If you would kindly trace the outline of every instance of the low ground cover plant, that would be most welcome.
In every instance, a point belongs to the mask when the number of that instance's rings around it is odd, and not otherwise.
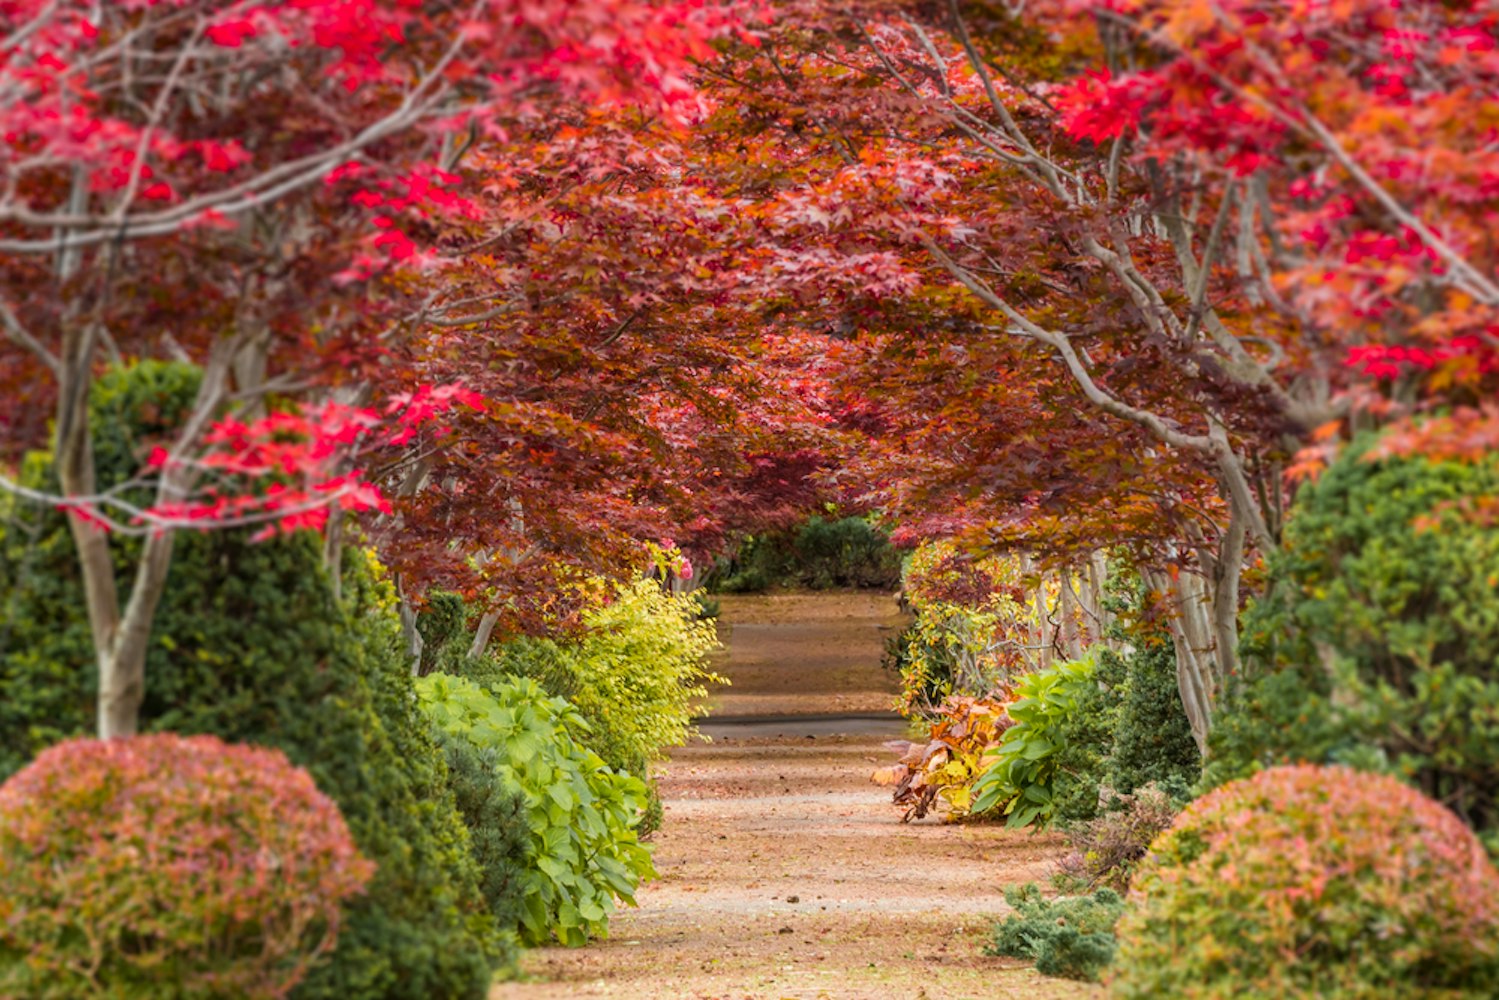
[[[527,944],[544,944],[554,939],[572,947],[607,934],[609,916],[618,901],[634,906],[634,894],[641,881],[655,876],[649,849],[639,842],[638,826],[646,804],[646,787],[638,777],[614,772],[584,743],[589,727],[577,710],[564,700],[548,695],[533,679],[514,677],[479,684],[471,680],[438,673],[418,679],[416,691],[422,706],[437,727],[491,755],[494,779],[503,793],[522,795],[525,836],[520,935]]]
[[[335,943],[342,923],[340,905],[365,889],[375,865],[360,855],[335,804],[278,750],[226,744],[214,737],[158,734],[111,741],[75,740],[52,746],[0,787],[0,995],[32,998],[282,998]]]
[[[995,926],[993,939],[985,948],[986,954],[1031,959],[1043,975],[1086,981],[1097,981],[1101,973],[1113,960],[1117,945],[1114,929],[1125,909],[1123,899],[1111,889],[1102,888],[1089,895],[1046,899],[1035,884],[1005,889],[1006,902],[1016,911]]]
[[[1113,995],[1122,998],[1303,996],[1347,1000],[1381,997],[1486,997],[1499,995],[1499,877],[1474,835],[1452,812],[1393,778],[1344,768],[1303,765],[1272,768],[1224,786],[1193,803],[1154,845],[1134,877],[1130,910],[1119,925],[1120,952],[1111,977]]]

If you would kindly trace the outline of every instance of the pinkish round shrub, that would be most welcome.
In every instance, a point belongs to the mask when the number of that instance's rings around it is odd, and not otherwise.
[[[0,996],[151,998],[282,997],[337,939],[341,902],[362,890],[375,868],[358,853],[336,805],[278,750],[226,744],[215,737],[162,734],[110,741],[74,740],[50,748],[0,787]]]
[[[1472,832],[1444,807],[1394,778],[1341,768],[1303,765],[1270,769],[1218,789],[1190,805],[1154,843],[1132,882],[1131,907],[1119,925],[1119,951],[1110,981],[1115,998],[1313,998],[1330,999],[1499,997],[1499,876]]]

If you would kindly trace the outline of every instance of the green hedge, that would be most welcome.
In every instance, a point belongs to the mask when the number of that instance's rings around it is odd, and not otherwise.
[[[647,796],[644,784],[632,775],[615,773],[582,742],[589,729],[574,707],[562,699],[551,697],[530,678],[506,678],[481,685],[469,679],[437,673],[419,679],[416,690],[423,709],[443,732],[485,753],[495,785],[522,799],[524,864],[519,873],[521,935],[528,944],[545,944],[554,938],[566,945],[583,945],[590,937],[604,935],[616,898],[632,906],[638,883],[655,875],[648,849],[639,843],[636,828]]]
[[[729,593],[757,592],[776,587],[803,587],[816,590],[843,588],[894,589],[900,582],[901,555],[890,544],[887,534],[862,517],[828,519],[816,515],[795,530],[747,538],[732,559],[722,561],[711,569],[704,582],[710,590]]]

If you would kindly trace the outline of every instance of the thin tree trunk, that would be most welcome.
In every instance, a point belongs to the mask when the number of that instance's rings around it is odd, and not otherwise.
[[[129,599],[106,655],[100,657],[100,679],[98,713],[98,732],[101,739],[135,735],[138,729],[140,709],[144,698],[146,679],[146,662],[153,620],[169,574],[175,532],[164,532],[146,538]]]
[[[405,643],[405,652],[410,661],[409,669],[412,676],[420,676],[424,641],[417,626],[419,616],[415,606],[408,598],[401,580],[397,577],[396,588],[399,601],[398,608],[399,618]]]
[[[1094,551],[1090,555],[1086,568],[1087,590],[1087,604],[1098,633],[1098,641],[1113,647],[1114,641],[1109,634],[1112,623],[1112,615],[1108,609],[1106,599],[1107,563],[1105,554],[1101,551]]]
[[[1212,721],[1215,683],[1214,640],[1205,605],[1209,598],[1207,584],[1203,577],[1189,570],[1182,570],[1174,578],[1160,570],[1146,573],[1147,582],[1153,590],[1169,596],[1174,606],[1169,617],[1169,626],[1174,648],[1180,697],[1194,739],[1200,751],[1205,754]]]
[[[1060,645],[1066,659],[1075,660],[1082,655],[1082,643],[1078,626],[1078,604],[1072,588],[1071,572],[1065,567],[1057,573],[1059,592],[1058,608]]]
[[[1030,637],[1030,646],[1035,650],[1034,669],[1041,670],[1048,667],[1052,660],[1052,651],[1048,633],[1048,604],[1045,585],[1044,574],[1036,573],[1036,582],[1032,590],[1032,600],[1034,604],[1035,627]],[[1021,553],[1019,557],[1023,576],[1030,576],[1035,570],[1034,564],[1028,553]]]
[[[469,658],[477,658],[483,655],[489,644],[494,629],[499,619],[499,613],[495,611],[488,611],[481,617],[472,643],[468,652]]]
[[[68,510],[70,531],[78,558],[98,670],[97,733],[103,739],[135,735],[146,684],[146,661],[152,624],[169,573],[175,532],[166,528],[145,536],[128,595],[122,608],[109,535],[75,509]],[[56,439],[56,467],[63,496],[87,498],[98,493],[89,419],[88,402],[98,330],[88,328],[68,337],[65,366],[60,385]],[[222,400],[226,374],[236,346],[232,337],[215,349],[204,372],[191,416],[179,433],[178,448],[195,441]],[[156,502],[179,499],[188,488],[184,473],[170,465],[162,470],[156,493]]]

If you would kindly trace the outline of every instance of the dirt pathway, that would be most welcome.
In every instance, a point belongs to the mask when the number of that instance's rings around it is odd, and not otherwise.
[[[497,988],[494,1000],[558,1000],[572,997],[879,1000],[883,998],[1096,998],[1099,991],[1038,975],[1017,961],[983,957],[979,950],[995,914],[1005,912],[1002,885],[1044,878],[1057,851],[1053,841],[990,827],[946,826],[930,821],[905,825],[867,775],[889,756],[880,745],[899,725],[887,717],[892,679],[879,668],[880,644],[899,621],[891,599],[866,595],[801,595],[724,599],[722,609],[727,652],[718,666],[735,684],[714,698],[721,720],[705,727],[714,743],[678,749],[660,772],[667,820],[655,839],[660,880],[641,889],[639,908],[615,916],[610,939],[579,950],[541,949],[527,956],[526,971],[533,981]],[[842,722],[829,720],[834,713],[860,717]]]

